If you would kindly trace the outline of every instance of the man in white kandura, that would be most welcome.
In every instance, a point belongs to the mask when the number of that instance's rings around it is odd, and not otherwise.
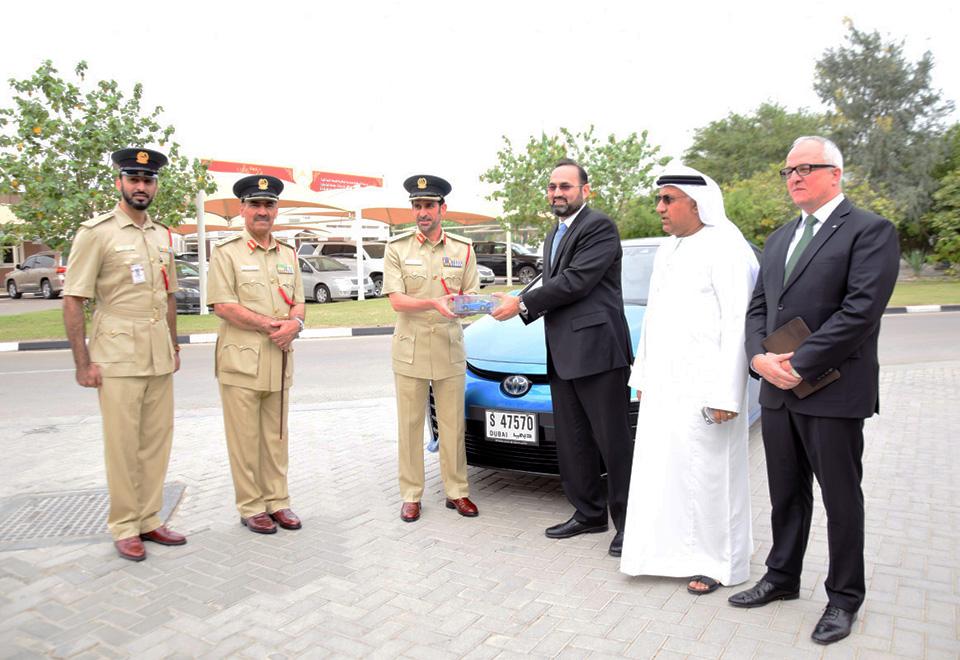
[[[656,254],[642,331],[630,383],[638,392],[640,407],[620,571],[630,575],[691,576],[687,589],[692,594],[711,593],[720,585],[738,584],[748,579],[753,548],[748,480],[747,363],[743,348],[745,315],[759,267],[750,245],[725,215],[721,190],[713,180],[690,167],[672,166],[658,178],[657,209],[668,237]]]

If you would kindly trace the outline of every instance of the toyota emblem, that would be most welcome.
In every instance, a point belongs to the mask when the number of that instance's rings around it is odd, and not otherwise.
[[[531,382],[526,376],[520,375],[512,375],[503,379],[501,386],[502,391],[506,394],[513,397],[519,397],[523,396],[530,390]]]

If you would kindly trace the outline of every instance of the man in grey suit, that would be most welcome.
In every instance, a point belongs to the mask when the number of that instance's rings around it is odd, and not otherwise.
[[[542,285],[518,296],[501,295],[501,305],[492,315],[502,321],[519,314],[527,325],[543,316],[547,349],[547,361],[561,481],[565,493],[576,510],[570,520],[546,529],[547,538],[567,538],[587,533],[602,533],[608,530],[607,500],[616,531],[608,553],[620,557],[632,460],[633,440],[629,424],[629,376],[633,350],[624,311],[621,284],[622,250],[618,230],[612,218],[583,204],[590,191],[586,171],[574,161],[563,158],[552,172],[547,190],[548,201],[559,222],[546,236]],[[608,495],[605,501],[601,480],[601,457],[608,474]]]
[[[771,520],[773,544],[766,561],[767,574],[752,588],[729,597],[730,603],[740,607],[757,607],[775,600],[797,599],[812,513],[812,477],[819,483],[828,520],[829,569],[825,582],[829,603],[811,636],[817,643],[828,644],[847,637],[865,596],[864,558],[864,504],[861,486],[864,419],[879,411],[878,345],[881,317],[893,291],[899,267],[899,246],[896,228],[890,221],[852,205],[841,193],[842,155],[834,143],[822,137],[800,137],[794,144],[780,173],[802,215],[775,231],[766,241],[759,275],[746,319],[746,349],[752,375],[761,378],[762,430],[772,508]],[[812,333],[793,353],[768,354],[761,344],[764,338],[797,316],[802,318]],[[791,390],[804,380],[815,385],[837,369],[840,379],[801,399]]]

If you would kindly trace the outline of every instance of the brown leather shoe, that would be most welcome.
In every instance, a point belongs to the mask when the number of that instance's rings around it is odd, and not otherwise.
[[[279,526],[285,529],[292,530],[300,529],[302,526],[301,521],[297,515],[288,508],[279,510],[269,515]]]
[[[462,498],[452,499],[446,498],[446,507],[450,509],[456,509],[462,516],[473,517],[478,516],[478,509],[468,498],[464,497]]]
[[[241,518],[241,523],[249,528],[253,532],[264,534],[271,534],[276,533],[277,527],[266,512],[262,512],[247,518]]]
[[[141,540],[138,536],[133,536],[115,541],[115,545],[121,557],[133,561],[142,561],[146,559],[146,552]]]
[[[418,502],[413,503],[409,502],[403,502],[401,509],[401,519],[405,522],[413,522],[419,519],[420,515],[420,503]]]
[[[173,546],[184,545],[186,542],[186,537],[169,529],[165,525],[148,532],[140,535],[140,539],[154,542],[162,545]]]

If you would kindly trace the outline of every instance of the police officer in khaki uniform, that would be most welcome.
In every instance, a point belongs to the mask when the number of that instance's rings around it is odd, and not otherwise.
[[[122,198],[112,212],[82,223],[70,250],[62,310],[76,366],[76,379],[81,386],[98,388],[103,424],[106,472],[110,498],[109,529],[121,557],[138,562],[147,558],[142,539],[165,545],[183,545],[187,539],[164,526],[159,514],[173,436],[173,373],[181,367],[177,342],[175,293],[178,289],[169,229],[153,222],[146,211],[158,191],[158,172],[168,161],[163,154],[147,149],[122,149],[111,154],[119,173],[114,183]],[[85,299],[96,299],[88,349],[84,308]]]
[[[246,228],[240,233],[217,243],[212,252],[208,278],[207,301],[221,321],[217,337],[215,370],[222,398],[227,445],[240,521],[252,531],[265,534],[275,533],[278,525],[286,529],[301,529],[301,520],[291,511],[287,480],[288,458],[288,391],[293,379],[293,341],[303,328],[305,313],[303,286],[295,248],[272,237],[271,230],[278,213],[278,199],[284,183],[273,176],[252,175],[237,181],[232,191],[241,200],[240,213]]]
[[[424,488],[423,433],[429,388],[432,382],[438,418],[440,464],[447,506],[465,516],[478,516],[478,509],[469,499],[464,433],[465,350],[459,317],[453,314],[451,299],[458,293],[475,294],[480,284],[470,240],[442,231],[441,221],[446,209],[445,198],[452,186],[440,177],[416,174],[405,181],[404,186],[409,193],[417,230],[397,236],[388,243],[385,256],[383,291],[399,315],[394,334],[391,354],[397,394],[399,437],[399,485],[402,498],[401,519],[406,522],[416,521],[420,515],[420,502]]]

